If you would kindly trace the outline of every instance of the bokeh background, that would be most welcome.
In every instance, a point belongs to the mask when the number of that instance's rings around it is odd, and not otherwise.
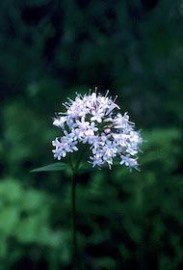
[[[31,174],[29,170],[53,162],[51,142],[60,132],[52,126],[52,118],[55,112],[62,111],[62,103],[69,97],[74,97],[76,91],[83,94],[97,86],[100,92],[104,94],[108,88],[112,96],[118,95],[118,102],[123,112],[128,111],[137,128],[141,130],[145,141],[140,156],[140,171],[129,171],[122,167],[116,167],[111,170],[94,170],[83,173],[78,179],[77,194],[78,217],[77,217],[80,258],[84,270],[118,270],[122,269],[149,270],[183,270],[183,142],[182,138],[183,120],[183,30],[183,0],[102,0],[5,0],[0,2],[0,185],[0,270],[43,270],[71,269],[71,209],[70,194],[71,184],[66,173],[59,172]]]

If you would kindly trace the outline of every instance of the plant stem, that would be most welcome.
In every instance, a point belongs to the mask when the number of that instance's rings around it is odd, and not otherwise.
[[[72,238],[73,252],[73,270],[79,270],[78,258],[77,249],[77,242],[76,225],[76,175],[73,171],[72,178],[72,196],[72,232],[73,240]]]

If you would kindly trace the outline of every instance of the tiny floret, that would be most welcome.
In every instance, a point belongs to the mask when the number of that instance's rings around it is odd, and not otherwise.
[[[93,164],[93,166],[103,166],[107,164],[110,169],[114,162],[114,161],[131,168],[138,168],[137,156],[142,140],[140,133],[134,129],[135,125],[129,121],[129,116],[126,111],[123,115],[119,112],[120,108],[107,94],[104,96],[95,92],[94,93],[82,96],[77,93],[74,100],[68,99],[68,102],[63,104],[66,108],[66,112],[60,113],[53,120],[53,125],[57,126],[61,131],[61,136],[55,139],[51,144],[56,148],[53,150],[54,158],[59,160],[65,157],[69,153],[79,150],[79,143],[88,144],[90,149],[89,162]]]

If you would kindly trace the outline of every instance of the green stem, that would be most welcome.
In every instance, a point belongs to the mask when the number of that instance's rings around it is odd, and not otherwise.
[[[77,161],[73,169],[75,170],[73,171],[77,173],[80,167],[84,154],[86,151],[87,150],[86,145],[84,145],[79,156]]]
[[[73,171],[72,178],[72,210],[72,232],[73,240],[72,238],[73,252],[73,264],[74,270],[79,270],[78,258],[77,247],[77,242],[76,225],[76,176],[74,172]]]

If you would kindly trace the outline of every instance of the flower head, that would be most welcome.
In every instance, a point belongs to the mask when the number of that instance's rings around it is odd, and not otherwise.
[[[55,158],[59,160],[64,157],[70,152],[78,151],[78,143],[88,144],[91,151],[89,159],[93,166],[101,166],[107,164],[110,169],[113,164],[114,160],[119,160],[119,163],[130,168],[137,168],[138,164],[137,160],[137,156],[142,139],[139,133],[134,130],[134,123],[129,121],[129,117],[126,111],[123,116],[119,111],[119,107],[107,94],[104,96],[95,92],[94,93],[82,96],[77,93],[75,100],[68,99],[70,100],[64,104],[67,110],[63,113],[59,113],[55,119],[54,117],[53,125],[57,126],[61,131],[61,136],[55,139],[52,143],[55,148],[53,151]]]

